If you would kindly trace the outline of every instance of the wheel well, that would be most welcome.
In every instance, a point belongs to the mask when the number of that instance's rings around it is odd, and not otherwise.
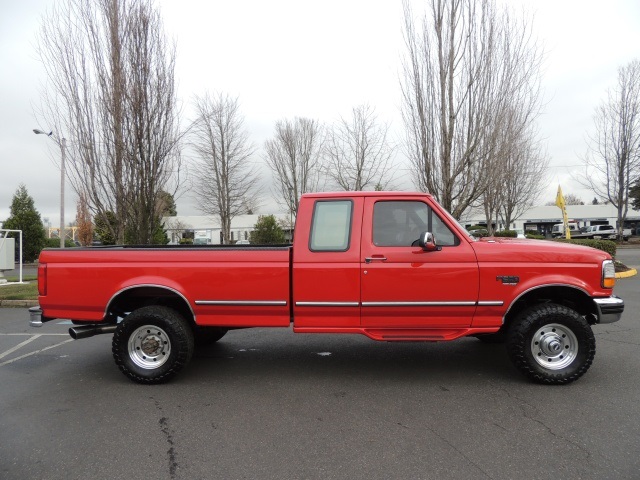
[[[139,286],[130,288],[120,292],[113,297],[109,303],[106,313],[106,318],[113,319],[117,317],[123,317],[135,310],[145,306],[156,305],[166,306],[175,310],[187,320],[195,325],[195,319],[194,314],[187,300],[180,294],[174,290],[165,287],[155,286]]]
[[[574,310],[586,318],[591,325],[596,322],[597,314],[596,308],[590,296],[583,291],[573,287],[565,286],[548,286],[534,289],[524,294],[511,305],[505,316],[505,320],[504,324],[506,328],[524,310],[535,304],[542,303],[554,303],[563,305]]]

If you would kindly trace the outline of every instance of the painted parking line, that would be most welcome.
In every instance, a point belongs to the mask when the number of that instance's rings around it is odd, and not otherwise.
[[[40,337],[42,335],[34,335],[32,336],[26,340],[20,343],[16,346],[2,353],[0,353],[0,359],[1,359],[14,352],[24,346]]]
[[[34,334],[29,333],[0,333],[0,336],[34,336]],[[66,333],[45,333],[41,334],[35,334],[37,336],[68,336],[68,334]]]
[[[25,358],[51,349],[73,341],[75,340],[69,339],[64,341],[44,348],[33,352],[28,353],[10,360],[0,363],[0,367],[4,366]]]

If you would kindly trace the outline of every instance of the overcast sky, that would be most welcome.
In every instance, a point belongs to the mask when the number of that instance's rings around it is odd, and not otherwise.
[[[304,116],[330,122],[349,114],[352,107],[366,102],[376,108],[379,118],[392,123],[395,132],[401,133],[399,79],[400,57],[403,52],[401,28],[402,7],[400,0],[352,0],[292,1],[160,0],[167,35],[177,40],[177,76],[186,125],[190,112],[189,104],[193,95],[217,90],[239,97],[247,128],[256,146],[255,162],[260,165],[264,140],[270,137],[277,119]],[[516,7],[523,6],[535,14],[535,32],[547,51],[543,83],[547,105],[539,121],[550,159],[547,188],[540,195],[539,204],[553,200],[559,182],[564,192],[578,194],[586,203],[594,197],[572,180],[572,172],[582,171],[580,157],[586,150],[585,137],[592,127],[593,110],[605,98],[607,88],[615,86],[617,68],[640,56],[640,2],[636,0],[507,0]],[[45,76],[34,47],[41,19],[54,0],[0,0],[0,221],[8,217],[11,200],[20,183],[25,184],[39,211],[54,226],[59,222],[60,176],[57,161],[60,152],[50,139],[32,134],[32,128],[48,129],[48,125],[38,125],[32,111]],[[197,200],[186,193],[178,201],[179,215],[198,215]],[[67,182],[65,209],[67,222],[75,220],[77,197]],[[261,213],[272,213],[277,209],[269,196],[269,174],[265,171],[265,197]],[[406,173],[397,184],[402,189],[414,189]],[[398,169],[406,172],[406,159],[398,155]]]

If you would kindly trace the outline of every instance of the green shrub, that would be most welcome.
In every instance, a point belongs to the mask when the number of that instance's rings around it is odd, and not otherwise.
[[[546,236],[535,234],[528,233],[524,235],[527,237],[525,238],[529,239],[544,240]]]
[[[45,248],[59,248],[60,246],[60,239],[58,238],[47,238],[46,241]],[[71,240],[67,239],[65,241],[65,247],[68,248],[76,247],[75,243]]]
[[[254,226],[254,231],[251,232],[251,243],[254,244],[264,245],[271,244],[285,244],[285,239],[284,232],[277,223],[275,216],[271,215],[262,216],[259,216],[257,223]]]
[[[586,246],[598,249],[609,253],[614,259],[617,251],[617,246],[615,242],[610,240],[580,239],[553,239],[556,241],[564,243],[568,243]]]
[[[513,230],[504,230],[502,231],[498,231],[494,233],[495,238],[496,237],[500,237],[515,238],[517,237],[517,231]]]
[[[470,234],[477,238],[486,237],[488,236],[488,232],[486,228],[486,227],[479,225],[474,225],[470,227],[467,230]]]
[[[33,198],[29,195],[25,185],[21,184],[14,195],[10,208],[10,215],[3,223],[3,228],[13,230],[22,230],[22,249],[23,261],[28,262],[36,260],[45,243],[45,231],[40,214],[35,207]],[[8,236],[17,239],[15,243],[16,253],[16,259],[18,259],[20,245],[19,234],[11,232]]]

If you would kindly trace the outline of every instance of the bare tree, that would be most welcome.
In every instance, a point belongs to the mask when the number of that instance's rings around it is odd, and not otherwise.
[[[581,179],[582,183],[590,188],[601,198],[610,202],[617,210],[617,225],[619,238],[622,238],[622,233],[629,206],[630,189],[640,178],[640,60],[634,60],[626,66],[619,68],[617,86],[608,91],[608,98],[596,110],[594,118],[595,134],[589,136],[587,153],[584,158],[586,170]]]
[[[67,162],[70,181],[77,193],[85,192],[91,210],[102,217],[112,211],[116,221],[109,223],[109,229],[118,242],[150,243],[159,226],[159,216],[156,210],[158,192],[178,185],[180,168],[179,129],[174,77],[175,47],[169,44],[164,34],[161,19],[151,0],[134,0],[123,2],[116,0],[67,0],[58,2],[44,19],[38,43],[38,52],[47,72],[48,82],[43,90],[41,107],[36,114],[45,125],[67,137]]]
[[[565,201],[565,205],[583,205],[585,204],[583,200],[575,194],[571,193],[568,193],[563,195],[564,201]],[[544,205],[549,206],[553,206],[557,205],[557,204],[556,200],[551,200]]]
[[[227,245],[231,240],[231,223],[234,217],[247,213],[247,204],[259,194],[257,183],[258,179],[250,159],[254,149],[243,126],[244,120],[240,112],[238,99],[223,94],[207,95],[195,98],[196,119],[191,130],[193,147],[199,158],[195,167],[196,179],[193,188],[199,199],[199,207],[203,213],[218,216],[220,220],[223,242]]]
[[[348,119],[343,118],[328,131],[325,148],[327,176],[340,188],[346,191],[359,191],[378,186],[385,190],[392,180],[391,174],[393,166],[392,162],[395,146],[391,144],[388,138],[389,124],[379,123],[374,108],[367,105],[360,105],[352,109],[352,117]]]
[[[276,184],[275,189],[276,200],[281,206],[285,206],[293,216],[297,211],[299,199],[302,194],[317,191],[322,178],[323,165],[322,153],[324,142],[324,130],[317,120],[296,117],[293,121],[285,119],[277,122],[275,128],[275,134],[273,138],[265,142],[266,162],[274,175]]]
[[[507,109],[500,120],[500,128],[496,138],[497,147],[489,165],[487,188],[480,199],[485,212],[489,234],[493,234],[493,223],[499,219],[507,228],[529,208],[537,198],[545,178],[545,174],[549,159],[543,153],[533,123],[524,123],[520,117],[523,112],[518,109]]]
[[[504,172],[504,182],[502,186],[502,201],[499,213],[506,228],[511,228],[511,224],[522,216],[536,201],[546,180],[546,172],[549,160],[547,156],[542,150],[538,141],[526,133],[521,139],[515,139],[516,145],[511,154],[506,158]]]
[[[539,113],[539,71],[541,52],[532,37],[531,28],[526,20],[519,21],[506,10],[498,11],[493,0],[431,0],[428,7],[429,13],[424,15],[418,25],[406,0],[404,6],[404,35],[407,53],[403,63],[402,85],[403,101],[403,117],[406,129],[407,153],[413,167],[414,182],[419,189],[429,191],[457,218],[480,198],[490,184],[490,165],[500,148],[499,139],[502,118],[509,109],[521,110],[522,129]]]

